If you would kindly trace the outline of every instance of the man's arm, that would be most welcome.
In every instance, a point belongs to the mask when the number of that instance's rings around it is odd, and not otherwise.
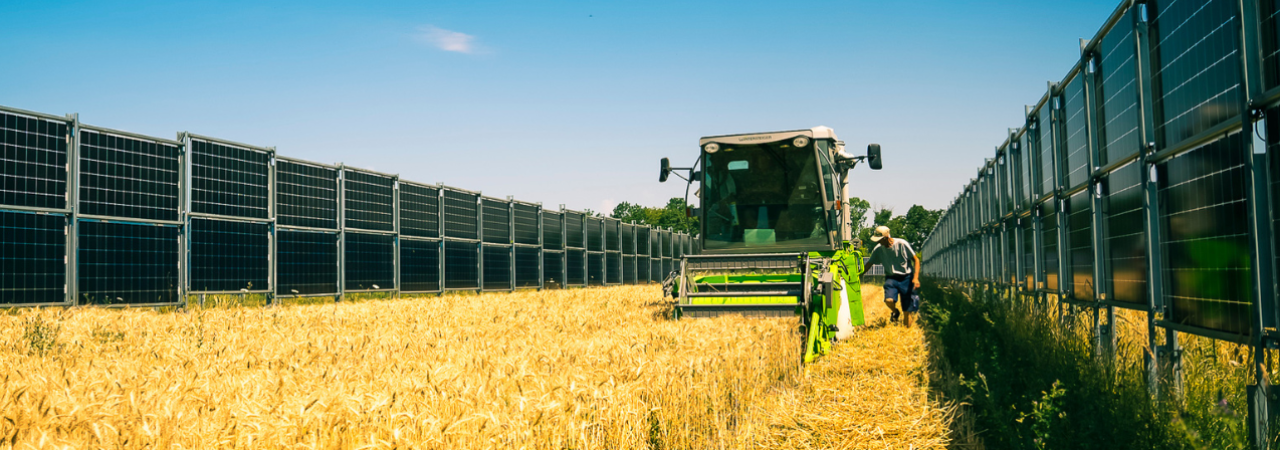
[[[921,264],[919,256],[913,253],[914,262],[913,279],[913,287],[918,289],[921,285],[919,280],[920,274],[920,270]]]

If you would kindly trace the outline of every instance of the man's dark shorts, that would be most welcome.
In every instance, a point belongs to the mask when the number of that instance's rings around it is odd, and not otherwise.
[[[917,312],[919,305],[914,299],[914,287],[911,279],[909,276],[902,279],[897,279],[890,277],[885,277],[884,290],[884,298],[886,302],[892,302],[901,299],[900,307],[906,312]]]

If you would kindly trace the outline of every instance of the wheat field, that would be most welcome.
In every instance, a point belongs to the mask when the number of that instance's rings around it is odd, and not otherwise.
[[[664,448],[924,448],[945,446],[950,409],[929,399],[918,329],[871,327],[807,370],[798,367],[797,319],[745,319],[738,317],[673,321],[657,286],[624,287],[430,297],[259,308],[214,308],[167,312],[144,309],[79,308],[11,311],[0,318],[0,446],[15,448],[548,448],[561,449]],[[887,379],[894,395],[871,395]],[[867,304],[874,320],[883,305]]]

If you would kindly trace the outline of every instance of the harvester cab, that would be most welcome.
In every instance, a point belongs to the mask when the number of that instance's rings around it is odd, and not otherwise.
[[[776,317],[799,316],[803,341],[802,357],[806,363],[827,352],[832,341],[850,336],[853,327],[864,323],[859,277],[862,270],[862,253],[850,243],[854,239],[848,202],[848,173],[859,163],[866,162],[874,171],[881,168],[880,146],[871,143],[866,155],[850,155],[831,128],[817,127],[807,130],[701,137],[699,160],[691,167],[671,167],[668,158],[662,158],[660,179],[663,183],[673,174],[690,184],[697,182],[700,254],[684,256],[678,271],[668,275],[669,294],[676,299],[675,312],[677,318],[707,317],[728,314]]]

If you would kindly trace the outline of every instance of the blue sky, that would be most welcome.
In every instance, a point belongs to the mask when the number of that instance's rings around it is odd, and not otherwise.
[[[73,2],[4,0],[0,5],[0,105],[56,114],[78,112],[84,123],[170,138],[184,131],[277,148],[281,155],[397,173],[406,179],[450,185],[549,205],[608,210],[620,200],[655,205],[685,193],[682,184],[657,182],[658,159],[669,155],[678,166],[694,161],[699,136],[829,126],[855,150],[875,141],[884,147],[884,171],[854,171],[853,194],[904,213],[912,204],[944,208],[1011,128],[1022,125],[1023,105],[1038,101],[1048,81],[1062,78],[1079,57],[1078,39],[1092,37],[1118,1],[1027,2],[1005,1],[673,2],[669,1],[459,2]]]

